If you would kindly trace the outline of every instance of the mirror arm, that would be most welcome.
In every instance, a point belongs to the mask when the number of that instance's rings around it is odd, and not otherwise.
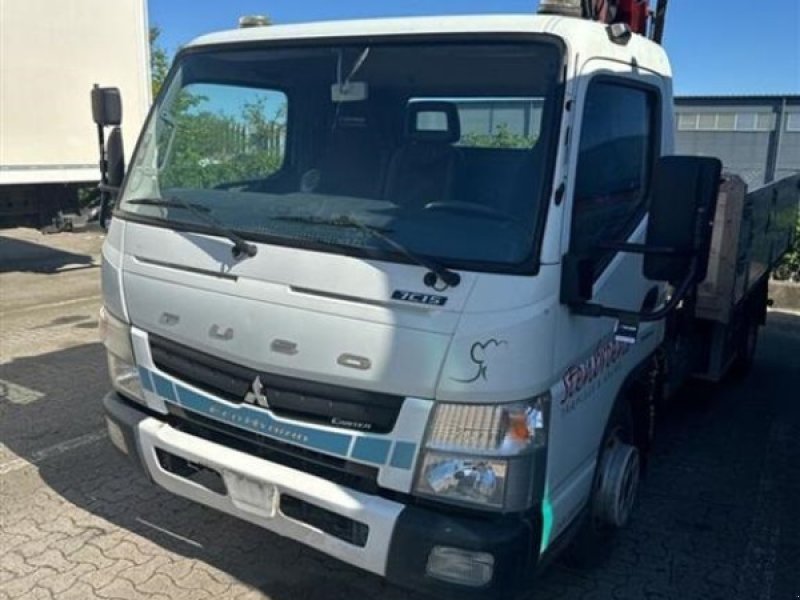
[[[578,304],[571,307],[574,313],[582,316],[615,318],[622,321],[645,322],[652,322],[661,320],[674,310],[687,296],[696,282],[697,268],[697,259],[694,258],[691,263],[687,277],[683,280],[667,303],[661,308],[655,311],[647,313],[612,308],[597,304],[588,303]]]
[[[104,182],[98,184],[97,189],[101,195],[100,213],[99,218],[102,229],[107,229],[107,223],[109,219],[112,200],[119,192],[120,188],[116,186],[112,186]]]

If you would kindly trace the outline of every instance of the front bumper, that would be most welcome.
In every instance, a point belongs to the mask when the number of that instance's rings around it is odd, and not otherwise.
[[[350,564],[384,577],[396,585],[434,595],[439,598],[480,599],[511,598],[533,570],[539,546],[539,522],[516,517],[498,521],[447,515],[434,510],[400,503],[380,496],[361,493],[316,476],[271,462],[183,432],[131,406],[112,392],[103,401],[113,442],[155,483],[173,493],[217,509],[314,548]],[[486,587],[476,589],[440,581],[426,574],[428,555],[436,545],[492,554],[495,558],[494,578]],[[357,524],[367,533],[358,544],[319,526],[311,518],[307,523],[295,514],[287,516],[283,502],[286,496],[334,518]],[[218,474],[223,484],[219,489],[201,484],[164,464],[165,455]],[[276,491],[275,504],[266,508],[242,481],[258,483]]]

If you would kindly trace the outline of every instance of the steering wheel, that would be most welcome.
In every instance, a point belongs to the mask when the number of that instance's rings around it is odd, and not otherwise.
[[[424,210],[447,212],[464,214],[469,215],[479,215],[488,217],[494,219],[513,223],[515,220],[509,215],[497,209],[485,205],[467,202],[454,202],[439,201],[429,203],[424,206]]]

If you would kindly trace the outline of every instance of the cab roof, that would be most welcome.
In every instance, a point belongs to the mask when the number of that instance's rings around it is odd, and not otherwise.
[[[605,25],[577,18],[557,16],[524,14],[505,14],[501,15],[481,15],[399,18],[320,22],[245,28],[213,33],[199,37],[188,44],[186,48],[266,42],[309,41],[335,39],[383,38],[456,34],[549,34],[563,39],[572,55],[580,54],[582,58],[599,57],[628,62],[635,61],[640,66],[663,75],[671,75],[668,58],[663,48],[643,36],[634,35],[626,45],[611,42]]]

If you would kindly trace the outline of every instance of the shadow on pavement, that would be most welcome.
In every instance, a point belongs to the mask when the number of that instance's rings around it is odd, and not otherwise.
[[[170,552],[211,565],[243,583],[259,589],[272,600],[375,598],[390,600],[411,599],[409,595],[388,585],[378,578],[342,564],[306,547],[239,520],[172,495],[152,484],[115,449],[104,434],[105,428],[100,399],[109,390],[104,348],[99,344],[90,344],[29,358],[21,358],[0,366],[0,441],[16,455],[35,464],[45,484],[68,502],[125,530],[143,537]],[[78,445],[60,455],[52,450],[75,440]]]
[[[794,598],[800,591],[796,568],[800,561],[800,396],[800,317],[771,313],[753,373],[744,381],[727,383],[718,388],[690,385],[664,417],[655,443],[652,463],[633,522],[612,543],[602,566],[578,572],[556,562],[537,582],[535,599],[612,598],[639,600],[643,598]],[[125,462],[105,438],[65,453],[43,458],[41,449],[104,430],[100,401],[108,386],[103,350],[98,343],[19,360],[0,366],[0,439],[14,454],[36,463],[43,481],[67,502],[147,539],[170,552],[207,563],[276,600],[350,598],[402,599],[411,597],[371,575],[356,570],[298,544],[159,490]]]
[[[24,240],[10,238],[0,234],[0,273],[18,272],[54,273],[68,266],[78,268],[82,267],[87,268],[93,266],[93,258],[89,255],[77,254],[51,247],[45,244],[39,244]]]

